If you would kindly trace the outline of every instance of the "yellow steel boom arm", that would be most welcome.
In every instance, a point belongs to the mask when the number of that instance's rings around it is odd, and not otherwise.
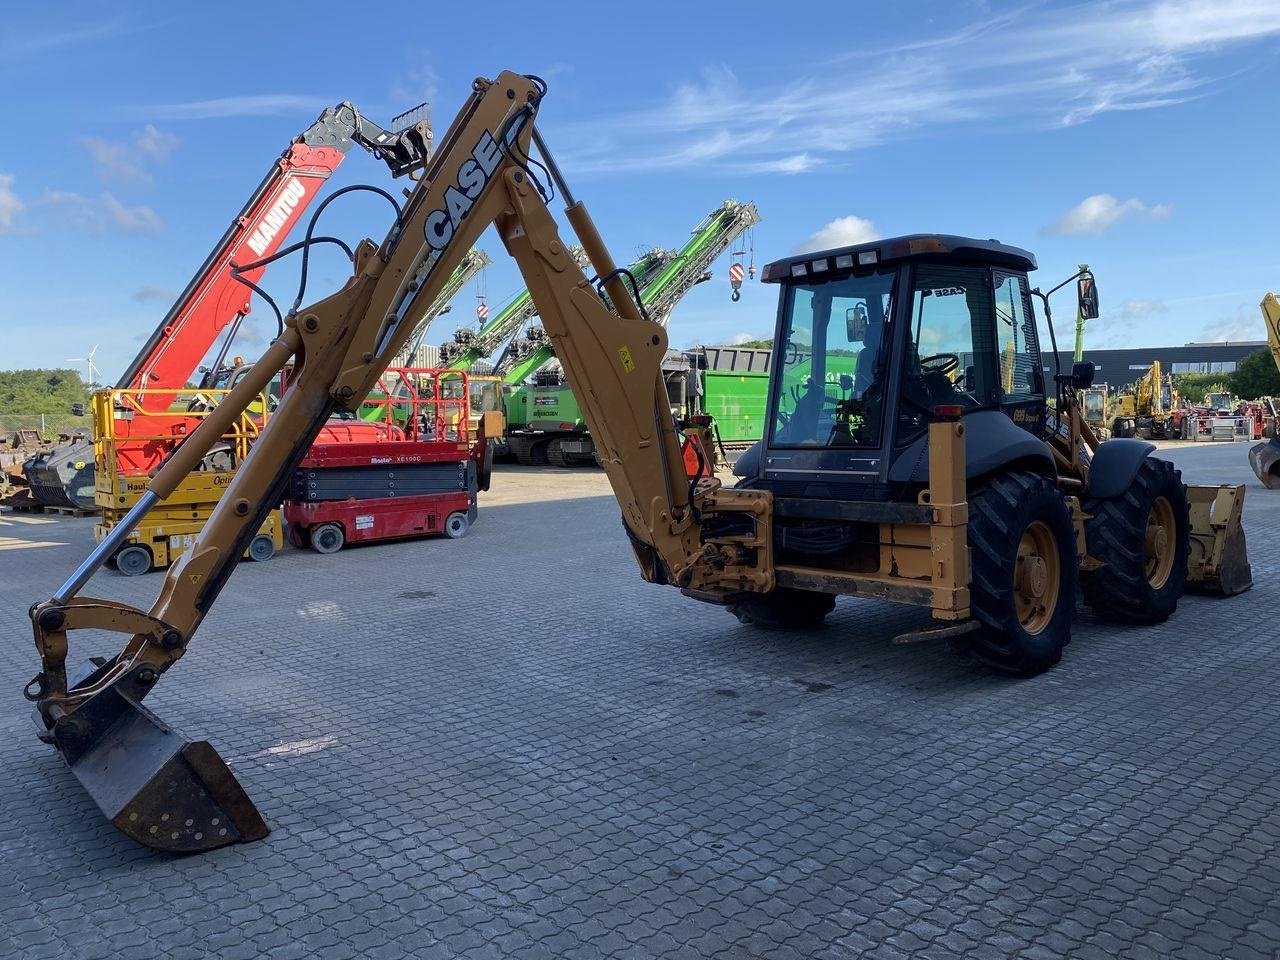
[[[767,492],[723,489],[710,477],[691,485],[684,471],[677,432],[660,374],[668,335],[634,300],[581,203],[574,202],[533,126],[545,89],[540,80],[507,72],[491,81],[479,80],[380,247],[366,240],[355,249],[355,273],[340,290],[289,317],[285,331],[226,400],[210,415],[155,475],[138,511],[169,495],[234,419],[292,357],[294,366],[289,388],[196,541],[169,571],[158,599],[146,613],[112,601],[80,599],[76,594],[112,546],[107,540],[50,601],[32,607],[32,620],[44,669],[27,688],[59,746],[86,732],[70,720],[83,709],[90,728],[109,716],[114,694],[141,700],[161,673],[180,658],[267,512],[279,502],[294,470],[333,411],[356,409],[413,332],[413,321],[438,294],[456,265],[491,223],[522,273],[597,445],[646,580],[672,583],[705,596],[773,588],[771,499]],[[121,652],[85,682],[67,684],[68,631],[84,628],[109,629],[129,636]],[[534,143],[567,202],[567,217],[612,303],[612,310],[563,243],[528,157]],[[716,536],[707,519],[743,513],[754,522],[722,525],[728,532]]]

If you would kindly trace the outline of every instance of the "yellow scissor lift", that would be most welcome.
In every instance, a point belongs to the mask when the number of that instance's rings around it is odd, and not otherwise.
[[[150,469],[226,397],[228,390],[200,390],[198,404],[188,403],[195,395],[194,390],[99,390],[94,396],[96,502],[103,514],[93,532],[100,544],[147,490]],[[110,561],[121,573],[133,576],[169,566],[193,543],[269,416],[266,394],[235,421],[215,457],[206,458],[206,468],[193,472],[137,526]],[[282,514],[278,508],[270,512],[245,550],[244,557],[260,562],[269,560],[283,544]],[[162,413],[146,410],[140,399],[146,395],[170,397],[169,409]]]

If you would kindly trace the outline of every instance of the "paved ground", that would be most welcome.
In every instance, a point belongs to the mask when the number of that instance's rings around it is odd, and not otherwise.
[[[601,473],[507,470],[467,538],[355,549],[328,558],[289,550],[268,564],[242,566],[183,661],[149,701],[180,730],[218,745],[274,828],[267,841],[181,860],[140,849],[107,825],[56,755],[35,740],[19,689],[37,668],[25,614],[88,550],[92,521],[0,518],[0,955],[7,957],[615,957],[834,958],[869,957],[1274,958],[1280,951],[1280,721],[1276,570],[1280,560],[1280,494],[1250,485],[1247,522],[1257,588],[1234,601],[1188,598],[1166,627],[1110,631],[1083,614],[1063,665],[1035,681],[1013,682],[960,666],[943,649],[889,648],[885,637],[923,621],[914,610],[843,600],[824,630],[809,636],[752,632],[722,612],[638,581]],[[1173,454],[1194,480],[1245,480],[1244,446],[1180,449]],[[102,574],[94,590],[146,605],[160,580]]]

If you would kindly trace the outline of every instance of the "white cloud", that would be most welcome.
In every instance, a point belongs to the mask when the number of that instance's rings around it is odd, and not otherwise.
[[[155,210],[145,205],[127,206],[105,190],[98,199],[67,191],[49,191],[38,202],[39,206],[50,210],[49,219],[59,226],[97,235],[117,230],[131,234],[158,233],[164,229],[164,224]]]
[[[146,166],[149,162],[164,162],[181,141],[176,135],[161,131],[151,124],[147,124],[142,131],[137,132],[128,141],[118,141],[95,137],[85,138],[82,142],[94,163],[99,177],[107,181],[148,186],[154,181]]]
[[[1170,218],[1173,209],[1168,205],[1160,203],[1149,205],[1135,198],[1122,201],[1109,194],[1096,194],[1087,197],[1053,224],[1046,228],[1048,232],[1061,235],[1087,234],[1101,235],[1122,219],[1137,217],[1161,220]]]
[[[1150,319],[1153,315],[1166,313],[1168,308],[1164,300],[1159,299],[1151,300],[1129,299],[1120,303],[1114,311],[1107,311],[1108,317],[1117,320],[1130,320],[1143,321]]]
[[[801,253],[825,250],[865,243],[879,239],[880,235],[872,221],[852,215],[832,219],[807,239],[793,249],[792,253]]]
[[[189,120],[216,119],[251,116],[271,116],[301,112],[314,112],[318,114],[325,104],[324,98],[312,95],[272,93],[266,94],[229,97],[155,105],[139,108],[138,112],[157,119],[168,120]]]
[[[777,173],[787,175],[791,175],[809,172],[823,164],[823,161],[807,153],[801,153],[795,155],[778,159],[749,164],[740,165],[739,170],[745,173]]]
[[[676,85],[667,99],[624,116],[595,117],[564,125],[566,165],[580,171],[610,173],[697,167],[709,173],[804,173],[836,161],[841,155],[938,127],[964,125],[969,132],[991,126],[1054,127],[1084,123],[1104,113],[1156,109],[1210,94],[1216,81],[1238,70],[1245,46],[1280,36],[1280,0],[1118,0],[1108,3],[1049,8],[1037,3],[996,16],[977,11],[972,23],[948,35],[925,36],[909,45],[873,50],[860,43],[846,55],[824,62],[774,62],[744,78],[722,65]]]
[[[1222,316],[1208,326],[1201,336],[1200,342],[1228,342],[1259,341],[1266,338],[1266,330],[1257,306],[1252,304],[1239,304],[1233,314]]]
[[[0,174],[0,235],[16,233],[19,229],[15,221],[25,208],[24,203],[12,189],[16,178],[10,174]]]

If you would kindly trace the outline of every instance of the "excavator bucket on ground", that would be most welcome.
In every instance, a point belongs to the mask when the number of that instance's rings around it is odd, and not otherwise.
[[[1245,485],[1223,485],[1219,486],[1187,486],[1190,517],[1190,535],[1187,588],[1197,592],[1233,596],[1249,589],[1253,583],[1244,534],[1241,522],[1245,491]]]
[[[190,742],[161,721],[155,714],[125,693],[115,693],[107,710],[95,711],[92,720],[78,713],[60,719],[50,730],[41,722],[42,738],[54,742],[78,780],[113,825],[139,843],[156,850],[173,853],[194,853],[266,837],[269,827],[217,751],[206,741]],[[93,683],[106,667],[87,662],[76,673],[73,688]]]
[[[1275,488],[1280,487],[1280,438],[1272,437],[1271,439],[1256,444],[1249,450],[1249,462],[1254,472],[1262,483],[1269,488]]]

